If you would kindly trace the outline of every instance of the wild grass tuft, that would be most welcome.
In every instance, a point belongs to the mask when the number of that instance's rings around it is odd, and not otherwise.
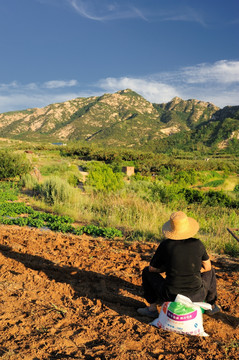
[[[50,205],[62,205],[77,208],[77,206],[80,201],[80,192],[76,189],[71,186],[67,181],[58,177],[53,177],[53,176],[46,179],[42,184],[38,184],[34,189],[36,194],[45,202]]]

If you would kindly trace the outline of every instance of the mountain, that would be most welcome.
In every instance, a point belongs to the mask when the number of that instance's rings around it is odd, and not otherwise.
[[[231,140],[239,138],[239,107],[228,107],[221,109],[210,103],[192,99],[186,101],[176,97],[166,104],[155,104],[151,103],[130,89],[126,89],[112,94],[105,94],[99,97],[79,98],[61,103],[52,104],[40,109],[36,108],[0,114],[0,137],[27,140],[36,140],[59,141],[78,140],[111,146],[144,147],[148,148],[173,147],[186,147],[199,142],[207,146],[215,144],[220,148],[228,146]]]

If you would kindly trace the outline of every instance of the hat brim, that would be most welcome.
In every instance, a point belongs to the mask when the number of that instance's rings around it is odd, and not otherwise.
[[[180,240],[187,239],[194,236],[198,232],[199,228],[199,224],[198,223],[195,219],[188,217],[188,226],[187,228],[182,230],[183,231],[177,231],[173,229],[172,229],[170,220],[165,223],[162,228],[162,231],[165,237],[169,239],[176,240]]]

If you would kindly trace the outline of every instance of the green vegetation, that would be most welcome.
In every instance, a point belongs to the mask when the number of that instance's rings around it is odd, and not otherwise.
[[[4,150],[0,150],[0,159],[1,157],[0,166],[0,180],[12,178],[14,178],[18,176],[22,176],[30,171],[31,167],[29,162],[24,154],[19,154]]]
[[[131,149],[123,149],[96,147],[93,145],[83,144],[79,142],[74,143],[70,143],[63,148],[60,148],[60,153],[62,157],[71,158],[78,158],[86,161],[91,160],[102,161],[108,164],[117,164],[131,166],[135,166],[136,171],[144,175],[154,174],[158,175],[162,172],[168,172],[170,176],[174,173],[184,170],[184,174],[190,172],[190,176],[195,176],[191,174],[195,171],[215,171],[239,172],[239,165],[238,156],[233,155],[225,157],[217,153],[215,155],[209,154],[201,154],[200,152],[186,153],[176,151],[170,154],[159,154],[149,151],[138,151]],[[204,159],[208,157],[208,162]]]
[[[68,232],[79,235],[83,233],[111,238],[124,236],[127,241],[158,241],[162,240],[161,227],[173,211],[182,210],[199,221],[200,225],[199,235],[209,251],[229,254],[233,256],[238,256],[238,244],[226,230],[227,227],[234,228],[239,227],[239,199],[237,192],[239,167],[235,157],[211,157],[209,162],[202,159],[195,159],[196,154],[182,154],[172,157],[165,155],[125,149],[120,150],[97,148],[93,145],[73,144],[59,148],[50,146],[48,151],[46,145],[36,145],[27,156],[42,175],[38,180],[35,175],[24,174],[18,183],[19,187],[10,183],[2,183],[2,200],[0,216],[2,223],[37,227],[42,228],[47,227],[54,231]],[[124,176],[121,171],[122,166],[135,166],[136,175],[130,177]],[[232,179],[232,185],[231,190],[223,191],[225,181],[229,183]],[[81,177],[79,169],[88,173],[85,183]],[[31,206],[26,206],[23,201],[26,197]],[[211,183],[210,191],[204,187]],[[35,212],[36,207],[43,210]]]
[[[74,201],[75,196],[77,196],[76,190],[67,182],[65,180],[58,177],[48,177],[43,183],[38,185],[34,187],[34,194],[37,195],[47,203],[47,204],[52,205],[56,204],[73,203]]]
[[[239,193],[239,184],[235,186],[234,191],[235,193]]]
[[[11,182],[0,182],[0,202],[5,201],[13,201],[18,199],[19,191],[19,189],[17,185]]]
[[[57,142],[62,141],[59,134],[65,138],[64,142],[75,141],[81,141],[84,145],[91,144],[106,147],[112,146],[116,148],[123,147],[127,149],[133,148],[156,153],[174,154],[181,151],[205,153],[218,153],[239,154],[239,142],[238,138],[239,124],[239,106],[233,106],[220,109],[212,104],[195,100],[184,100],[176,98],[165,104],[152,104],[136,93],[128,89],[112,94],[106,94],[97,97],[79,98],[63,103],[49,105],[42,109],[41,115],[36,109],[2,114],[1,137],[22,140]]]
[[[89,175],[87,180],[87,184],[93,188],[96,192],[110,193],[118,190],[124,187],[123,178],[123,174],[118,172],[114,173],[111,167],[110,167],[105,164],[98,163],[89,171]]]
[[[223,179],[219,180],[214,180],[204,184],[204,187],[217,187],[223,185],[225,181],[226,180]]]
[[[9,202],[9,200],[17,200],[16,186],[5,183],[0,183],[0,190],[8,189],[7,195],[2,191],[0,191],[0,223],[7,225],[29,226],[39,228],[48,228],[54,231],[59,231],[65,233],[71,233],[76,235],[80,235],[84,233],[95,236],[100,236],[109,238],[122,237],[121,231],[117,229],[108,227],[99,227],[95,225],[80,226],[76,227],[72,225],[74,220],[68,216],[60,216],[44,212],[36,211],[30,206],[28,206],[21,202]]]

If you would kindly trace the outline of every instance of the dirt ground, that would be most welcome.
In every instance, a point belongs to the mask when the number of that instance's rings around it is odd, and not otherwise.
[[[224,311],[211,318],[204,314],[204,329],[211,336],[205,337],[186,336],[158,329],[150,325],[148,319],[138,315],[135,309],[143,304],[141,285],[141,272],[148,263],[158,244],[132,243],[94,238],[84,235],[80,237],[27,228],[0,226],[0,321],[0,359],[32,360],[49,359],[120,359],[124,360],[179,359],[194,359],[198,360],[213,359],[238,359],[239,319],[239,309],[238,302],[239,294],[238,279],[239,260],[221,256],[219,257],[211,256],[216,271],[218,283],[219,303]]]

